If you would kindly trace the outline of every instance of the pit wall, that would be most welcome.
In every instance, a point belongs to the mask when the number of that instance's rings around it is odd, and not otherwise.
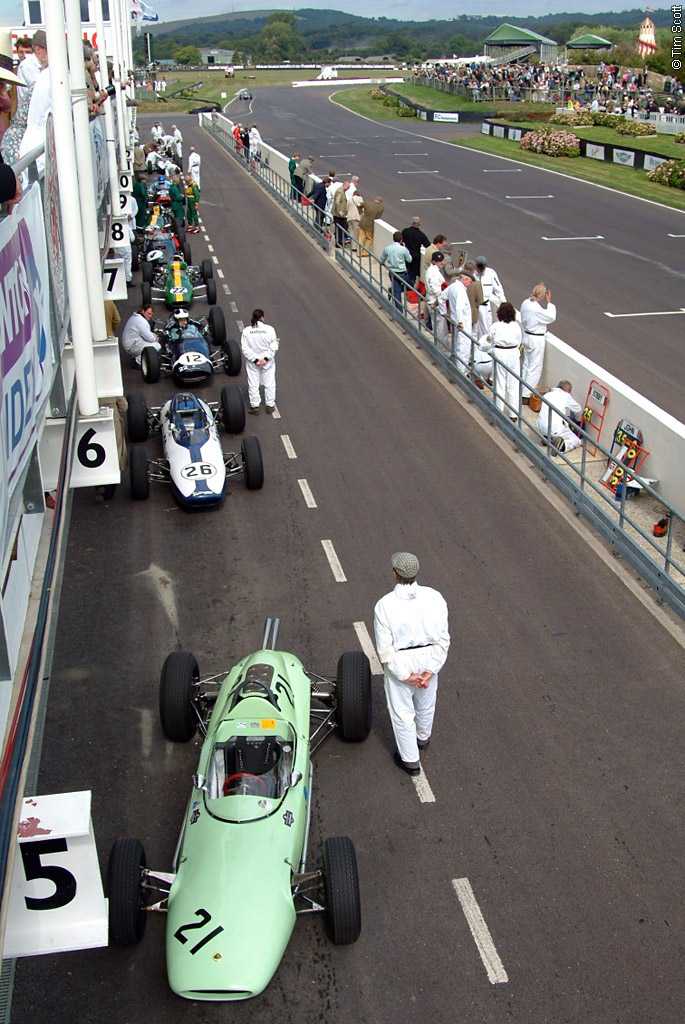
[[[655,486],[667,501],[681,511],[685,508],[685,424],[670,415],[557,336],[548,332],[543,376],[540,385],[543,390],[554,387],[561,378],[571,380],[575,396],[583,403],[592,379],[605,385],[609,392],[609,403],[603,431],[599,440],[605,447],[610,447],[612,433],[619,419],[626,419],[642,430],[646,449],[651,453],[642,470],[645,477],[659,481]],[[262,144],[262,156],[271,168],[288,181],[288,157],[268,144]],[[385,220],[377,220],[375,226],[373,252],[378,259],[386,244],[392,241],[393,231],[399,230]],[[234,123],[222,115],[214,115],[227,123],[229,132]]]

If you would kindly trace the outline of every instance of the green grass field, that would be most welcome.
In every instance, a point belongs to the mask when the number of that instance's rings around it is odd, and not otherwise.
[[[144,113],[157,113],[161,116],[167,113],[185,112],[194,107],[206,102],[226,103],[241,88],[257,89],[266,86],[288,85],[295,81],[316,79],[319,73],[318,69],[288,69],[266,70],[247,69],[242,71],[237,71],[233,79],[227,79],[221,70],[202,72],[171,71],[162,75],[167,81],[166,102],[148,98],[139,100],[139,112]],[[193,100],[176,99],[170,94],[182,86],[188,86],[202,81],[202,88],[193,93]],[[340,78],[358,77],[362,72],[350,69],[339,72]],[[226,93],[226,97],[222,99],[221,93]]]
[[[578,158],[544,156],[521,150],[518,143],[507,140],[483,136],[467,137],[452,140],[456,145],[500,156],[506,156],[527,164],[559,171],[580,179],[611,187],[635,196],[652,200],[679,210],[685,210],[685,191],[660,185],[649,180],[645,172],[606,163]]]
[[[515,113],[519,115],[534,111],[538,113],[553,113],[555,109],[554,104],[535,103],[512,103],[505,101],[491,101],[475,102],[460,96],[452,95],[427,86],[406,83],[389,87],[393,93],[406,97],[433,110],[444,111],[465,111],[482,112],[484,117],[494,112],[501,112],[502,115]]]
[[[334,94],[334,102],[354,112],[365,116],[377,121],[383,121],[398,120],[397,112],[383,105],[382,101],[374,100],[371,96],[371,88],[365,85],[364,87],[346,88]]]
[[[658,135],[635,137],[622,135],[608,127],[569,126],[567,130],[573,133],[579,138],[600,144],[606,143],[638,150],[642,150],[677,159],[685,159],[685,145],[674,142],[672,136]],[[538,123],[527,121],[506,119],[507,124],[528,129],[540,127]]]

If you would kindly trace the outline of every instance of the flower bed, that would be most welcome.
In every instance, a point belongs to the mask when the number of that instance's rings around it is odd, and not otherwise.
[[[590,126],[594,124],[593,116],[591,112],[586,110],[576,111],[569,110],[560,112],[552,116],[548,121],[552,124],[556,124],[570,126],[575,126],[586,125]]]
[[[615,127],[616,132],[621,135],[634,137],[656,135],[656,126],[650,122],[645,122],[633,121],[622,119]]]
[[[522,149],[537,153],[555,157],[580,157],[579,139],[572,133],[560,129],[556,130],[549,128],[527,132],[519,143]]]
[[[666,161],[647,173],[647,177],[653,182],[675,188],[685,190],[685,160],[674,160]]]

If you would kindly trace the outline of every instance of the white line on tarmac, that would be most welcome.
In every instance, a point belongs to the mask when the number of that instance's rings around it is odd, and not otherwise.
[[[414,174],[436,174],[441,173],[437,170],[412,170],[408,171],[397,171],[396,173],[401,175]]]
[[[307,508],[311,509],[315,509],[318,507],[310,487],[306,479],[299,479],[297,481],[305,501]]]
[[[454,241],[447,243],[450,245],[460,245],[473,244],[472,240],[464,240],[462,241]]]
[[[668,232],[667,237],[674,238],[685,238],[685,234],[679,234],[669,233]]]
[[[419,801],[423,803],[435,803],[435,797],[424,770],[421,766],[418,776],[411,776]]]
[[[466,878],[452,880],[452,884],[465,916],[490,981],[493,984],[507,983],[509,979],[495,947],[492,937],[475,897],[470,881]]]
[[[356,154],[320,154],[320,159],[330,159],[351,158],[356,156]]]
[[[681,315],[685,313],[685,307],[684,307],[677,310],[630,313],[617,314],[610,312],[604,312],[604,315],[610,318],[625,318],[650,316],[673,315]]]
[[[241,333],[244,329],[244,322],[240,319],[236,319],[236,326]]]
[[[427,157],[429,155],[426,151],[421,153],[394,153],[393,156],[404,157],[412,157],[423,156]]]
[[[275,419],[280,419],[281,417],[280,411],[279,411],[277,406],[275,404],[274,409],[274,410],[272,414],[272,418]]]
[[[288,434],[284,434],[280,436],[288,458],[292,460],[297,459],[297,455]]]
[[[372,675],[383,675],[383,669],[376,652],[375,647],[365,623],[362,621],[353,622],[353,627],[363,651],[366,655],[369,661]]]
[[[236,302],[231,300],[230,304],[231,312],[236,313],[238,312],[238,306]]]
[[[217,276],[221,279],[225,278],[224,277],[224,273],[223,270],[219,268],[218,270],[217,268]]]
[[[559,236],[555,237],[545,236],[541,236],[541,239],[547,241],[566,241],[589,240],[599,240],[604,239],[605,236],[599,235],[593,236]]]
[[[223,287],[224,292],[228,297],[231,293],[228,285],[224,282]]]
[[[544,195],[505,195],[506,199],[522,200],[537,199],[549,199],[556,198],[551,194]]]
[[[215,254],[214,256],[213,254],[212,259],[214,263],[214,264],[218,266],[219,260],[218,262],[218,258]]]
[[[484,173],[522,173],[522,168],[507,169],[502,169],[482,169]]]
[[[333,575],[336,582],[348,582],[346,577],[331,540],[322,540],[321,543]]]
[[[400,202],[405,203],[425,202],[440,201],[451,201],[453,197],[429,197],[431,198],[407,199],[401,199]]]
[[[209,236],[208,234],[204,234],[203,237],[205,241],[205,242],[209,242]]]
[[[208,245],[208,250],[211,254],[212,253],[214,252],[214,248],[213,245],[209,244]]]

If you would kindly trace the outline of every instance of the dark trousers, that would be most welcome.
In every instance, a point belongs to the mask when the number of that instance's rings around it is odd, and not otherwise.
[[[391,273],[392,281],[392,290],[394,303],[397,309],[402,310],[402,297],[405,287],[409,284],[406,278],[406,274],[401,274],[393,272]]]
[[[347,237],[346,233],[348,229],[348,222],[346,217],[338,216],[334,217],[335,231],[335,242],[336,246],[343,246]]]
[[[304,192],[304,182],[302,178],[297,176],[298,175],[293,175],[292,180],[293,189],[295,190],[293,198],[301,198],[301,196]],[[298,197],[297,193],[301,194]]]

